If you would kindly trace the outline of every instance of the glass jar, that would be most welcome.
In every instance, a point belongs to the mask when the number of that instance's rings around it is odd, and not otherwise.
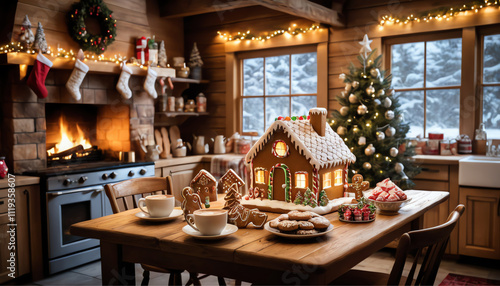
[[[8,168],[5,162],[5,157],[0,157],[0,179],[6,178],[4,177],[6,176],[8,172]]]
[[[197,97],[196,98],[196,102],[197,112],[206,112],[207,110],[207,100],[203,93],[199,93]]]
[[[176,97],[175,100],[175,111],[178,112],[183,112],[184,104],[184,99],[181,97]]]

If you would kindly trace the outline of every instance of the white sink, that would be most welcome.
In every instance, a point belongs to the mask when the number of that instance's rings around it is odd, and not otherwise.
[[[474,156],[470,156],[460,160],[459,163],[459,185],[464,186],[486,187],[493,188],[500,188],[500,157],[491,157],[475,155]]]

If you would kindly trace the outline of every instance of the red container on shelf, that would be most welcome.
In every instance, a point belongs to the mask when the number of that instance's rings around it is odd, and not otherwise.
[[[6,178],[4,177],[6,176],[8,172],[8,168],[6,164],[5,163],[5,157],[0,157],[0,179]]]
[[[429,133],[429,139],[433,139],[442,140],[444,139],[444,134],[442,133]]]
[[[466,135],[465,134],[461,135],[457,138],[458,152],[460,154],[468,154],[472,153],[472,142],[470,138]]]

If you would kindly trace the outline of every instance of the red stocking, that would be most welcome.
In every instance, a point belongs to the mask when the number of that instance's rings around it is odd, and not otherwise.
[[[46,98],[48,94],[47,90],[45,86],[45,80],[48,73],[53,64],[52,62],[40,53],[38,53],[35,62],[34,66],[27,81],[28,86],[32,89],[39,98]]]

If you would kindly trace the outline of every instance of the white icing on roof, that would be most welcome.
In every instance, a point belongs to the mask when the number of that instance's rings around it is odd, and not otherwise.
[[[351,163],[355,162],[356,158],[346,145],[340,136],[327,126],[325,136],[320,136],[313,128],[309,120],[283,121],[277,120],[269,127],[263,135],[249,151],[246,157],[246,162],[250,163],[263,148],[277,129],[282,129],[294,145],[295,149],[307,159],[313,167],[320,168],[325,168],[342,164]]]
[[[315,107],[317,108],[311,108],[309,111],[310,114],[322,114],[326,115],[327,114],[327,110],[325,108],[321,108]]]

